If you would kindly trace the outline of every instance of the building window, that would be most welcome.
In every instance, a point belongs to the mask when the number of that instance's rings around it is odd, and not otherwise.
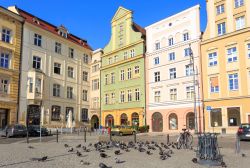
[[[60,85],[58,84],[53,84],[53,96],[56,97],[60,97]]]
[[[155,50],[159,50],[161,47],[160,46],[160,42],[156,42],[158,43],[155,43]]]
[[[183,41],[188,41],[189,39],[189,33],[187,32],[188,33],[184,33],[183,36]]]
[[[155,57],[157,58],[154,58],[154,64],[157,65],[158,65],[160,60],[159,61],[159,57]]]
[[[109,103],[109,95],[107,94],[105,94],[105,105],[108,105]]]
[[[175,113],[171,113],[169,116],[169,129],[172,130],[177,130],[178,128],[178,118],[176,114]]]
[[[126,92],[122,91],[120,93],[120,102],[123,103],[125,102],[125,93]]]
[[[33,56],[33,68],[36,69],[40,70],[41,68],[41,58],[36,56]]]
[[[219,84],[218,77],[211,77],[210,80],[210,89],[211,93],[218,93],[219,91]]]
[[[99,64],[92,66],[92,71],[93,73],[99,71]]]
[[[105,76],[105,85],[108,85],[109,83],[109,78],[108,80],[109,75],[107,73]]]
[[[83,54],[83,63],[88,64],[89,60],[89,56],[87,54]]]
[[[83,101],[88,101],[88,91],[87,90],[83,90]]]
[[[176,68],[171,68],[170,70],[169,68],[169,73],[170,79],[175,79],[176,77]]]
[[[227,49],[227,60],[229,63],[232,62],[236,62],[237,60],[237,51],[236,47],[231,48]]]
[[[61,70],[61,64],[57,63],[54,63],[54,72],[55,74],[59,74],[60,76],[61,72],[60,74]]]
[[[59,106],[53,105],[51,109],[51,121],[60,121],[61,117],[60,119],[61,111],[61,107]]]
[[[159,101],[160,103],[161,96],[161,92],[159,91],[155,91],[154,94],[154,102],[158,103]]]
[[[74,58],[74,49],[73,48],[69,48],[69,58]]]
[[[114,84],[115,82],[115,73],[111,73],[111,84]]]
[[[238,86],[239,88],[238,83],[238,74],[236,73],[234,74],[229,74],[229,87],[230,91],[238,90]]]
[[[221,127],[222,125],[222,113],[220,108],[214,108],[216,109],[212,109],[210,113],[211,125],[211,127]]]
[[[222,23],[221,23],[217,25],[218,29],[218,35],[221,36],[219,35],[224,35],[226,32],[226,23],[224,22]]]
[[[72,118],[72,121],[76,120],[75,119],[74,112],[74,108],[72,107],[66,107],[65,120],[66,122],[71,114]]]
[[[155,82],[159,82],[160,80],[160,72],[158,71],[159,72],[154,72],[154,74]]]
[[[61,43],[55,42],[55,52],[59,54],[61,54]]]
[[[134,70],[135,72],[135,74],[139,74],[140,72],[140,67],[139,66],[135,66]]]
[[[172,36],[171,38],[168,39],[168,45],[171,46],[174,44],[174,40]]]
[[[115,93],[111,93],[111,98],[112,104],[115,104],[115,100],[116,102],[115,97]]]
[[[247,45],[247,53],[249,59],[250,57],[250,43],[248,44]]]
[[[9,65],[10,57],[8,53],[1,53],[0,63],[0,67],[3,68],[4,68],[8,69],[9,67]]]
[[[92,81],[92,89],[93,91],[98,90],[99,90],[99,79],[95,79],[93,80]]]
[[[227,108],[228,124],[228,126],[239,126],[241,123],[241,119],[240,108],[238,107],[233,107],[231,108]]]
[[[245,17],[243,16],[236,18],[236,30],[239,30],[245,28]]]
[[[130,90],[127,91],[128,97],[128,102],[131,102],[132,100],[132,91]]]
[[[8,94],[9,92],[9,80],[5,79],[1,79],[0,77],[0,94]]]
[[[140,101],[140,90],[139,89],[135,89],[135,99],[136,101]]]
[[[83,81],[87,81],[86,82],[88,81],[88,72],[84,71],[83,72]]]
[[[186,56],[190,56],[191,52],[190,48],[185,48],[184,50],[184,54],[185,58]]]
[[[41,47],[42,45],[42,36],[38,34],[34,34],[34,45]]]
[[[190,64],[189,64],[185,66],[186,68],[186,76],[190,76],[193,75],[193,66]]]
[[[175,88],[171,89],[170,90],[170,100],[172,101],[176,101],[177,99],[177,89]]]
[[[133,48],[130,52],[130,54],[131,58],[135,57],[135,50]]]
[[[88,109],[86,108],[82,108],[82,112],[81,117],[82,122],[88,122],[89,118],[88,120]]]
[[[29,93],[33,93],[33,78],[29,78]]]
[[[120,75],[120,79],[121,81],[125,80],[125,71],[123,70],[121,70]]]
[[[109,60],[109,64],[112,64],[113,62],[113,57],[110,57]]]
[[[216,6],[216,14],[219,15],[225,12],[224,5],[223,3],[222,5],[220,5]]]
[[[235,8],[236,8],[240,7],[244,5],[244,0],[234,0],[235,2]]]
[[[6,28],[3,28],[2,31],[2,41],[7,42],[5,43],[10,43],[11,39],[11,30]]]
[[[118,56],[116,56],[118,55],[114,56],[114,62],[116,63],[118,60]]]
[[[171,52],[173,53],[169,53],[169,61],[174,61],[175,59],[175,52]]]
[[[69,66],[68,69],[68,77],[73,78],[74,76],[74,68]]]
[[[217,52],[212,52],[214,53],[209,53],[208,57],[210,58],[208,60],[209,66],[216,66],[218,64],[217,57]]]
[[[42,83],[40,78],[36,78],[35,89],[35,93],[41,94],[41,83]]]
[[[194,87],[192,86],[188,86],[190,87],[186,87],[186,93],[187,99],[193,99],[194,97]]]
[[[99,108],[99,97],[94,97],[92,100],[92,108],[96,109]]]
[[[127,75],[128,80],[132,78],[132,69],[130,68],[129,67],[127,72],[128,74],[127,73],[128,77]]]
[[[128,52],[126,52],[128,51],[124,52],[124,59],[125,61],[128,57]]]
[[[73,87],[67,87],[67,98],[69,99],[73,99]]]

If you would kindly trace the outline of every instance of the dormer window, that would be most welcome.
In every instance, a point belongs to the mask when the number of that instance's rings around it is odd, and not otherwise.
[[[40,24],[39,20],[35,17],[32,19],[34,23],[39,24]]]
[[[60,31],[59,35],[60,33],[60,37],[61,36],[65,38],[67,38],[67,33]]]
[[[68,32],[68,30],[62,25],[58,27],[58,34],[63,37],[66,38],[67,38]]]

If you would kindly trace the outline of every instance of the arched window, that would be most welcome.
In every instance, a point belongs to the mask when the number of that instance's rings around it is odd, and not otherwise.
[[[178,128],[178,118],[176,114],[174,113],[173,113],[169,115],[169,129],[172,130],[177,130]]]
[[[163,130],[163,118],[161,113],[157,112],[155,112],[152,116],[152,131],[155,132],[162,132]]]
[[[192,130],[193,129],[195,128],[195,116],[193,112],[189,112],[186,116],[186,127]]]
[[[128,119],[127,114],[123,113],[122,115],[121,113],[120,124],[123,125],[127,125],[128,123]]]
[[[109,115],[106,116],[105,121],[105,126],[110,127],[114,126],[114,117],[113,116],[109,114]]]
[[[132,126],[139,126],[139,117],[138,113],[135,112],[133,113],[131,119],[132,117]]]

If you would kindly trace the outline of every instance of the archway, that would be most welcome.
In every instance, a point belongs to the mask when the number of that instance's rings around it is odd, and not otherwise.
[[[133,115],[131,116],[132,120],[132,126],[139,126],[139,117],[138,113],[135,112],[131,114]]]
[[[161,114],[162,113],[156,112],[152,115],[152,131],[155,132],[162,132],[163,130],[163,118]]]
[[[169,129],[172,130],[177,130],[178,128],[178,118],[176,114],[175,113],[171,113],[169,116]]]
[[[91,128],[96,129],[100,128],[99,127],[99,119],[97,115],[93,115],[91,118]]]
[[[193,112],[189,112],[186,116],[186,127],[192,130],[195,128],[195,116]]]
[[[128,123],[128,119],[127,114],[123,113],[122,115],[121,113],[120,124],[123,125],[127,125]]]
[[[109,115],[106,116],[105,121],[105,126],[110,127],[114,126],[114,117],[113,116],[109,114]]]

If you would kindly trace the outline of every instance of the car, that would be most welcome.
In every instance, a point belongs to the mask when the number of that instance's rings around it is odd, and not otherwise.
[[[2,131],[5,137],[6,136],[7,138],[11,137],[15,137],[19,136],[23,137],[27,135],[27,130],[25,126],[21,124],[14,124],[6,126],[4,130]]]
[[[121,135],[119,136],[127,135],[131,135],[136,133],[136,130],[130,126],[125,126],[121,125],[123,126],[115,126],[112,128],[111,129],[111,135]]]
[[[28,131],[30,136],[40,136],[40,125],[29,125],[28,127]],[[43,127],[41,129],[41,136],[48,136],[49,134],[49,132],[47,128]]]
[[[237,135],[239,136],[240,140],[250,140],[250,124],[248,123],[244,123],[240,125],[238,130]]]

